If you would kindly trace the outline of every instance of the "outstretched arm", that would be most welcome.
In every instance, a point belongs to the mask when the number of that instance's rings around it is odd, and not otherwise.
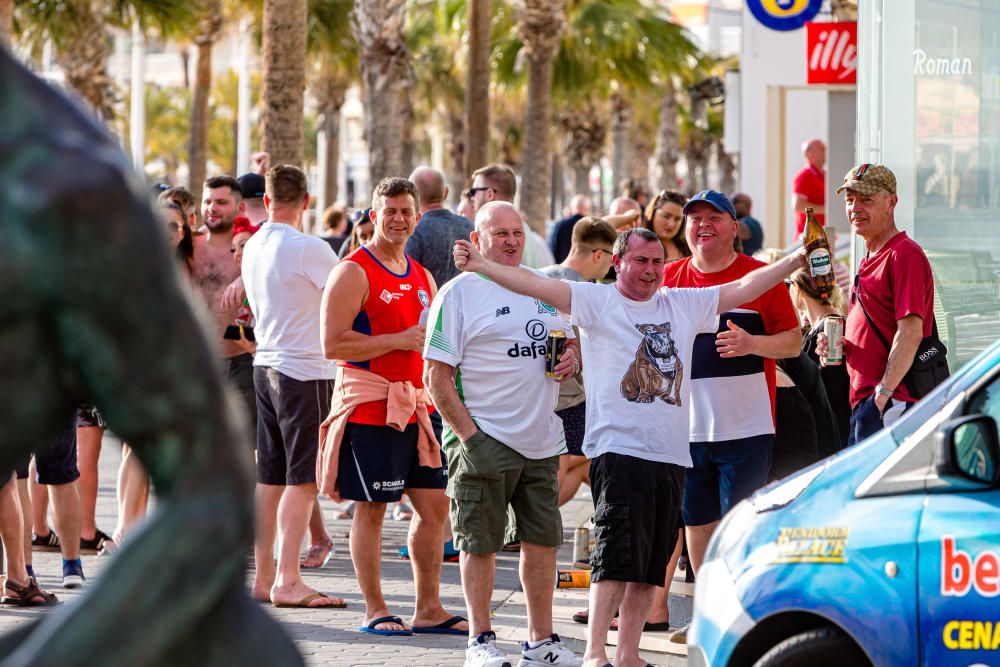
[[[476,247],[470,241],[456,240],[453,251],[456,267],[464,271],[481,273],[503,287],[520,294],[537,298],[564,313],[571,313],[571,290],[569,284],[563,281],[538,275],[520,267],[505,266],[487,259],[481,255]]]
[[[737,280],[722,285],[720,289],[718,310],[720,314],[754,300],[799,268],[805,266],[805,252],[803,248],[773,264],[761,267]]]

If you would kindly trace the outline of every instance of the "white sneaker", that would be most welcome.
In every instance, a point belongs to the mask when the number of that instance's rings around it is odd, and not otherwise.
[[[583,659],[575,654],[565,646],[557,634],[553,634],[550,639],[534,648],[529,648],[527,643],[522,643],[522,656],[518,667],[582,667]]]
[[[464,667],[512,667],[512,664],[506,656],[495,644],[496,636],[494,632],[485,632],[479,634],[473,642],[467,649]]]

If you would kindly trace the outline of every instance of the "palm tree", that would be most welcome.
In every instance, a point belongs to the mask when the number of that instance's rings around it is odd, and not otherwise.
[[[662,89],[663,93],[659,107],[659,119],[656,135],[656,145],[654,154],[657,171],[654,181],[656,190],[669,189],[677,189],[677,178],[676,165],[680,156],[679,152],[680,136],[677,111],[678,103],[677,90],[673,75],[667,73],[663,79]]]
[[[310,0],[308,45],[311,61],[309,76],[309,89],[317,103],[319,128],[325,137],[325,159],[326,169],[323,182],[324,201],[331,203],[337,200],[338,194],[337,178],[340,153],[339,139],[341,110],[345,102],[348,89],[358,78],[358,46],[352,34],[343,27],[349,24],[353,0]]]
[[[272,164],[288,164],[302,166],[304,145],[304,93],[306,81],[306,54],[308,5],[307,0],[264,0],[262,40],[263,82],[261,124],[262,122],[262,149],[270,154]]]
[[[166,36],[180,33],[194,26],[198,0],[118,0],[111,2],[96,0],[35,0],[16,5],[15,12],[21,40],[36,50],[48,39],[55,46],[58,62],[63,71],[68,87],[86,102],[105,123],[114,119],[119,98],[113,79],[108,73],[107,62],[111,52],[111,40],[107,30],[109,26],[128,27],[137,20],[145,33],[152,29]]]
[[[604,111],[596,102],[582,101],[576,108],[567,106],[559,116],[559,127],[565,132],[565,157],[573,173],[574,193],[589,193],[589,175],[591,167],[598,162],[603,154],[607,136],[608,127]]]
[[[528,64],[528,84],[524,128],[524,167],[522,171],[521,208],[525,213],[527,222],[535,231],[544,234],[551,183],[550,158],[551,96],[554,60],[561,36],[566,28],[566,0],[515,0],[518,36],[523,40]]]
[[[352,24],[360,49],[360,71],[364,83],[366,135],[369,152],[369,181],[372,187],[385,177],[401,175],[403,167],[401,97],[402,90],[409,80],[410,63],[404,33],[406,0],[355,0]]]
[[[209,95],[211,87],[212,73],[211,63],[213,46],[218,37],[223,25],[222,5],[220,0],[201,0],[201,12],[193,39],[197,54],[192,102],[190,111],[189,142],[188,148],[189,190],[193,192],[199,192],[206,175],[206,166],[207,140],[209,120]]]
[[[11,37],[13,33],[13,22],[14,0],[0,0],[0,46],[4,46],[9,47],[11,43]]]
[[[489,148],[490,70],[491,30],[492,9],[491,0],[468,0],[468,48],[464,118],[464,142],[465,156],[464,175],[469,178],[474,170],[488,163]]]

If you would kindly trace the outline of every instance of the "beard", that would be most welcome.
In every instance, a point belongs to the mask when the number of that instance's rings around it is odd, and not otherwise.
[[[223,232],[232,229],[236,215],[235,212],[231,215],[222,217],[219,221],[210,221],[207,217],[205,220],[206,227],[212,232]]]

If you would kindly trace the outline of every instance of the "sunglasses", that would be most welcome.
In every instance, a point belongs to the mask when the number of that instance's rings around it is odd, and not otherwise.
[[[484,186],[480,187],[475,187],[469,188],[468,192],[470,197],[474,197],[477,192],[490,190],[493,189],[489,186]]]

